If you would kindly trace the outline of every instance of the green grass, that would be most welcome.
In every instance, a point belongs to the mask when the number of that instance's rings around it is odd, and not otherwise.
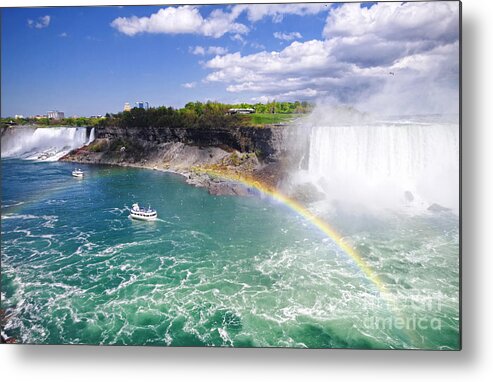
[[[87,147],[88,150],[92,152],[100,152],[105,151],[108,147],[108,145],[106,141],[102,140],[96,140]]]
[[[248,115],[251,119],[251,123],[258,125],[263,125],[283,123],[287,123],[296,118],[298,115],[290,114],[280,114],[260,113],[252,114]]]

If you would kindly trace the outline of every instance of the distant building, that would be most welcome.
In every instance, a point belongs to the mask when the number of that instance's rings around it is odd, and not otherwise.
[[[137,103],[136,101],[136,107],[138,108],[147,109],[145,110],[149,109],[149,103],[147,102],[142,101],[138,101]]]
[[[22,115],[15,115],[15,119],[24,119],[24,116]]]
[[[124,106],[123,110],[125,111],[129,111],[131,110],[131,106],[129,102],[126,102],[124,105]]]
[[[228,110],[229,114],[251,114],[255,113],[255,110],[251,108],[233,108]]]
[[[53,119],[57,120],[65,118],[64,112],[56,111],[56,110],[54,111],[48,111],[47,116],[49,119]]]

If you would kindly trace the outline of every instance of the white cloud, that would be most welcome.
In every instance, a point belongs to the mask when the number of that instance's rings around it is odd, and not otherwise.
[[[243,36],[242,35],[237,33],[232,36],[231,35],[231,40],[236,41],[244,45],[246,44],[246,42]]]
[[[27,21],[28,26],[31,28],[42,29],[47,27],[50,25],[51,17],[52,16],[46,15],[45,16],[39,17],[35,20],[29,19]]]
[[[207,48],[207,53],[213,55],[223,55],[227,53],[228,53],[228,49],[223,47],[217,46],[211,46]]]
[[[273,35],[276,39],[278,39],[286,41],[290,41],[296,39],[301,39],[302,37],[302,35],[298,32],[285,33],[279,32],[274,32]]]
[[[362,8],[358,3],[349,3],[330,10],[323,33],[326,39],[331,41],[334,46],[332,50],[336,58],[340,61],[368,67],[373,66],[390,65],[400,58],[432,50],[438,46],[454,42],[458,39],[459,25],[458,2],[408,2],[406,3],[378,3],[368,8]]]
[[[200,46],[194,46],[196,47],[191,47],[189,48],[189,52],[194,55],[205,55],[206,50],[205,49],[204,47]]]
[[[458,2],[415,2],[400,3],[396,2],[375,4],[369,8],[361,8],[359,3],[348,3],[330,10],[323,33],[326,38],[332,38],[338,36],[362,36],[371,34],[390,41],[418,41],[427,40],[451,42],[458,37],[459,9]]]
[[[198,34],[211,37],[218,38],[227,33],[246,34],[249,30],[245,25],[235,22],[235,17],[230,13],[226,13],[219,9],[214,10],[207,18],[203,18],[197,7],[184,5],[186,6],[172,7],[172,6],[160,9],[155,13],[148,17],[120,17],[112,21],[111,26],[120,32],[129,36],[133,36],[140,33],[188,34]]]
[[[456,2],[378,3],[368,8],[363,8],[358,4],[346,4],[330,11],[323,33],[325,40],[296,41],[278,51],[264,51],[247,55],[237,52],[215,57],[204,63],[204,67],[211,70],[204,81],[224,83],[227,91],[233,93],[247,93],[258,99],[307,99],[328,98],[343,103],[350,103],[368,110],[379,110],[392,109],[396,112],[444,112],[451,107],[457,111],[458,99],[458,6]]]
[[[191,83],[186,83],[182,84],[182,88],[183,87],[188,89],[195,88],[197,84],[196,82],[189,82]]]
[[[249,32],[249,28],[243,24],[235,22],[236,18],[233,14],[225,12],[219,9],[217,9],[210,13],[210,17],[206,19],[202,28],[205,36],[220,37],[226,33],[245,34]]]
[[[197,6],[170,6],[159,10],[148,17],[119,17],[112,21],[111,26],[120,32],[129,36],[133,36],[140,33],[153,33],[176,34],[184,33],[197,34],[218,38],[229,32],[234,35],[234,39],[242,41],[242,35],[248,33],[249,29],[246,25],[235,22],[242,13],[246,13],[248,20],[253,23],[269,16],[275,22],[281,22],[285,15],[313,15],[329,9],[323,4],[256,4],[254,5],[235,5],[226,11],[219,9],[214,9],[206,19],[202,16]]]
[[[279,93],[267,96],[254,97],[250,99],[254,102],[266,103],[271,102],[274,100],[282,102],[286,101],[301,100],[311,99],[318,98],[324,96],[328,92],[321,90],[316,90],[309,87],[308,88]]]
[[[250,46],[255,49],[264,50],[266,47],[262,44],[255,42],[250,42]]]
[[[317,14],[328,9],[328,6],[324,4],[253,4],[251,5],[237,5],[233,7],[232,12],[234,14],[241,14],[242,12],[246,12],[249,21],[254,22],[259,21],[265,17],[271,17],[273,22],[280,23],[286,15],[296,15],[300,16]]]
[[[234,22],[234,18],[229,14],[217,9],[212,12],[208,18],[204,19],[200,13],[198,7],[186,6],[161,8],[160,10],[148,17],[119,17],[111,22],[111,26],[120,32],[129,36],[133,36],[140,33],[159,33],[174,34],[187,33],[200,34],[206,36],[218,38],[227,33],[247,33],[248,29],[245,25]]]
[[[207,55],[205,54],[212,55],[223,55],[227,53],[228,49],[224,47],[216,46],[210,46],[206,48],[202,46],[194,46],[196,47],[191,47],[189,48],[189,52],[195,55]]]
[[[64,37],[68,37],[69,35],[65,32],[60,33],[58,36],[64,38]]]
[[[325,71],[333,69],[336,62],[329,54],[328,42],[317,40],[312,40],[305,42],[294,42],[290,45],[279,52],[276,51],[270,52],[265,51],[245,56],[243,56],[238,52],[214,58],[206,63],[206,67],[216,71],[207,77],[212,81],[225,80],[238,82],[242,82],[246,78],[252,78],[259,79],[265,76],[276,75],[283,75],[287,76],[291,73],[297,73],[304,72],[308,74],[315,71]]]
[[[140,33],[168,33],[172,34],[185,33],[196,33],[204,21],[197,8],[193,8],[188,6],[182,7],[170,7],[161,9],[149,17],[143,17],[139,18],[135,16],[128,18],[124,17],[120,17],[114,20],[111,25],[122,33],[131,36]]]
[[[397,109],[403,114],[421,113],[425,112],[434,113],[457,113],[459,105],[458,76],[459,70],[459,45],[458,41],[435,48],[429,51],[404,57],[398,60],[387,69],[396,74],[390,76],[388,72],[376,73],[361,73],[366,76],[374,76],[387,79],[382,82],[380,92],[361,97],[360,102],[361,108],[367,110],[378,110],[387,114],[392,113],[392,109]],[[374,71],[378,68],[362,69],[364,71]]]

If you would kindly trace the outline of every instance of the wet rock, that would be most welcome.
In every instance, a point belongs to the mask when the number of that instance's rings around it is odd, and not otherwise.
[[[295,186],[294,190],[291,194],[291,196],[298,201],[304,203],[310,203],[318,201],[325,199],[325,195],[316,188],[313,184],[309,183],[305,183]]]
[[[414,195],[409,191],[405,191],[404,194],[405,200],[408,202],[412,202],[414,199]]]
[[[249,195],[249,191],[247,187],[241,184],[232,182],[224,181],[218,182],[211,182],[207,187],[209,191],[212,195],[219,195],[217,196],[230,195],[245,196]]]
[[[441,212],[450,211],[450,208],[447,208],[440,205],[436,203],[432,203],[427,209],[428,211],[435,212]]]
[[[12,314],[13,313],[9,314],[5,311],[6,310],[0,309],[0,328],[4,328],[9,320],[12,316]],[[16,339],[13,337],[8,336],[3,330],[1,330],[0,335],[0,343],[2,343],[11,344],[16,343]]]

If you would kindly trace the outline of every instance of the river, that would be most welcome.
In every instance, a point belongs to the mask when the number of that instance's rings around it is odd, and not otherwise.
[[[385,294],[334,241],[286,206],[260,194],[248,197],[210,195],[206,190],[190,186],[178,175],[149,170],[90,165],[80,165],[87,175],[82,179],[72,178],[73,164],[3,158],[2,163],[2,217],[1,221],[2,307],[5,317],[4,333],[23,343],[52,344],[108,344],[131,345],[344,348],[402,348],[455,349],[459,348],[459,218],[453,211],[425,212],[415,214],[393,213],[378,215],[341,208],[318,209],[317,205],[308,206],[339,232],[385,285]],[[139,222],[127,218],[133,201],[156,208],[159,216],[156,222]]]

